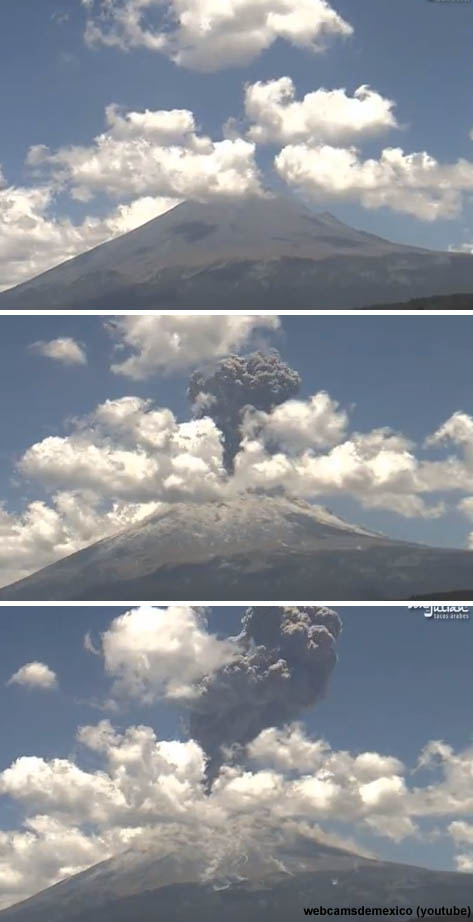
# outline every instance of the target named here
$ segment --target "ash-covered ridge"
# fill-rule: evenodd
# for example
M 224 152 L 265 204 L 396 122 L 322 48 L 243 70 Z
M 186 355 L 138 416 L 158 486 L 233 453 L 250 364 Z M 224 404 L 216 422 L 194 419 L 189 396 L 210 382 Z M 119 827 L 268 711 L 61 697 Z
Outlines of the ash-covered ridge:
M 141 850 L 136 848 L 95 866 L 32 897 L 0 912 L 0 922 L 102 922 L 106 919 L 116 922 L 154 922 L 161 920 L 168 922 L 219 922 L 223 919 L 233 922 L 285 922 L 303 914 L 303 907 L 400 907 L 404 908 L 469 906 L 473 890 L 473 874 L 435 871 L 417 867 L 365 858 L 359 855 L 310 840 L 302 840 L 272 854 L 257 848 L 240 856 L 226 873 L 203 880 L 197 857 L 193 860 L 188 849 L 185 859 L 177 860 L 175 855 L 154 854 L 152 849 Z
M 137 309 L 191 308 L 196 309 L 291 309 L 351 309 L 379 303 L 473 291 L 473 254 L 434 251 L 396 243 L 346 225 L 327 212 L 317 213 L 290 196 L 267 196 L 223 200 L 211 203 L 185 202 L 142 226 L 0 294 L 0 310 Z
M 396 540 L 347 523 L 321 507 L 287 497 L 248 493 L 226 500 L 203 503 L 175 503 L 138 524 L 59 561 L 0 591 L 0 600 L 95 601 L 171 599 L 221 601 L 304 601 L 308 599 L 332 599 L 347 601 L 407 600 L 414 596 L 428 599 L 431 593 L 467 589 L 473 582 L 473 551 L 435 548 Z

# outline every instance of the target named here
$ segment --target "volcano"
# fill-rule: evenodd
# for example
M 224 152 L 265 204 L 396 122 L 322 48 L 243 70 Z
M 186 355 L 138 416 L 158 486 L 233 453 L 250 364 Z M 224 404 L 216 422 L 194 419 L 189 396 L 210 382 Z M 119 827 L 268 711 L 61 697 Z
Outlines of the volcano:
M 436 871 L 366 858 L 350 852 L 309 841 L 290 853 L 280 848 L 273 857 L 253 849 L 251 856 L 243 855 L 230 872 L 202 881 L 196 860 L 154 856 L 152 850 L 130 850 L 66 880 L 26 900 L 0 912 L 0 922 L 158 922 L 187 922 L 191 918 L 196 922 L 283 922 L 304 916 L 304 908 L 333 907 L 411 908 L 415 914 L 417 905 L 428 909 L 469 907 L 473 891 L 473 874 Z M 275 871 L 276 861 L 281 869 Z
M 331 599 L 350 601 L 408 600 L 414 596 L 426 600 L 441 593 L 468 591 L 473 584 L 473 551 L 435 548 L 397 540 L 349 524 L 322 507 L 280 496 L 245 494 L 228 500 L 203 503 L 174 503 L 136 525 L 73 554 L 0 591 L 0 601 L 108 601 L 191 600 L 200 599 L 229 602 Z
M 395 243 L 347 226 L 327 212 L 317 214 L 293 198 L 268 195 L 209 203 L 185 202 L 138 228 L 0 294 L 0 310 L 28 310 L 243 309 L 299 310 L 304 309 L 352 309 L 383 302 L 400 302 L 437 295 L 473 293 L 473 254 L 434 251 Z

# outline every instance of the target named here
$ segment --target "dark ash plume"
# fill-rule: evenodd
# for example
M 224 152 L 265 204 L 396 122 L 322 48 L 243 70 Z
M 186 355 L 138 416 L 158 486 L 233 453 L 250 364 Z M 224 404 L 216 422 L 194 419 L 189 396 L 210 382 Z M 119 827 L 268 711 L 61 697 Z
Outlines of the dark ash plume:
M 223 434 L 224 442 L 224 464 L 227 471 L 232 472 L 235 457 L 238 452 L 241 441 L 240 427 L 243 409 L 248 406 L 268 412 L 276 406 L 293 397 L 298 393 L 301 382 L 299 374 L 282 361 L 277 351 L 273 350 L 268 353 L 258 351 L 245 356 L 231 355 L 221 360 L 214 371 L 207 373 L 196 371 L 191 376 L 187 392 L 196 416 L 210 416 Z
M 198 741 L 209 757 L 207 776 L 210 787 L 224 760 L 223 748 L 242 746 L 254 739 L 262 730 L 270 726 L 280 726 L 298 718 L 303 710 L 312 706 L 323 696 L 328 680 L 336 662 L 335 643 L 343 625 L 337 613 L 327 608 L 307 607 L 257 607 L 248 609 L 242 620 L 242 632 L 232 639 L 239 651 L 238 657 L 231 663 L 203 679 L 198 688 L 199 694 L 190 704 L 189 730 L 192 737 Z

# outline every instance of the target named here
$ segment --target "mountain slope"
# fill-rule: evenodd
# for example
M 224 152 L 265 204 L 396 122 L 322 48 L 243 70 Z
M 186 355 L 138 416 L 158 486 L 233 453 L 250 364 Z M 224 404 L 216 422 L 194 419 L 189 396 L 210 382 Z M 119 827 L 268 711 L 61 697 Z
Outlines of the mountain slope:
M 369 305 L 366 310 L 380 311 L 381 310 L 438 310 L 442 311 L 453 310 L 473 310 L 473 293 L 469 294 L 453 293 L 449 295 L 438 295 L 420 298 L 415 298 L 401 303 L 399 302 Z
M 347 524 L 322 508 L 288 498 L 259 495 L 243 495 L 227 501 L 202 503 L 177 503 L 113 537 L 100 541 L 0 591 L 0 600 L 62 600 L 108 600 L 196 599 L 236 601 L 330 599 L 351 601 L 402 600 L 417 596 L 424 598 L 449 589 L 466 590 L 473 583 L 473 551 L 441 549 L 395 540 Z
M 201 882 L 191 861 L 177 862 L 153 856 L 152 852 L 127 852 L 64 881 L 0 913 L 1 922 L 117 922 L 183 922 L 191 919 L 195 922 L 220 922 L 224 919 L 233 922 L 285 922 L 303 916 L 303 907 L 411 907 L 415 915 L 416 907 L 469 906 L 473 892 L 473 874 L 431 871 L 421 868 L 364 858 L 352 853 L 311 843 L 304 856 L 277 855 L 287 871 L 270 871 L 262 853 L 258 855 L 256 849 L 251 861 L 241 860 L 241 873 Z
M 349 227 L 327 213 L 315 214 L 297 201 L 283 197 L 262 197 L 239 200 L 225 200 L 208 204 L 187 201 L 133 231 L 100 246 L 0 295 L 0 310 L 131 309 L 199 308 L 260 309 L 334 309 L 363 307 L 376 302 L 398 301 L 453 292 L 473 292 L 473 255 L 460 253 L 441 253 L 394 243 Z

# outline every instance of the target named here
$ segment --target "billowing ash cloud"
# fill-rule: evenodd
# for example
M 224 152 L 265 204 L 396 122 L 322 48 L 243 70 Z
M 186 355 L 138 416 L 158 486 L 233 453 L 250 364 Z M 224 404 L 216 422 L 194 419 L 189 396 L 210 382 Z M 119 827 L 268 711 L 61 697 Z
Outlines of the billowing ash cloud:
M 268 412 L 278 405 L 298 394 L 301 382 L 299 374 L 282 361 L 277 351 L 273 350 L 268 353 L 258 351 L 245 356 L 231 355 L 221 360 L 211 373 L 196 371 L 191 376 L 187 393 L 197 417 L 210 416 L 224 435 L 224 463 L 227 471 L 232 472 L 234 459 L 239 449 L 241 438 L 240 427 L 243 409 L 248 406 Z
M 303 710 L 314 705 L 324 693 L 328 679 L 336 662 L 335 643 L 343 625 L 337 613 L 327 608 L 307 607 L 257 607 L 248 609 L 242 620 L 243 629 L 239 635 L 232 639 L 240 652 L 235 660 L 207 676 L 199 683 L 198 694 L 190 704 L 189 729 L 192 737 L 198 741 L 209 757 L 207 776 L 210 785 L 217 774 L 224 760 L 224 749 L 244 745 L 252 740 L 264 729 L 270 726 L 280 726 L 298 718 Z

